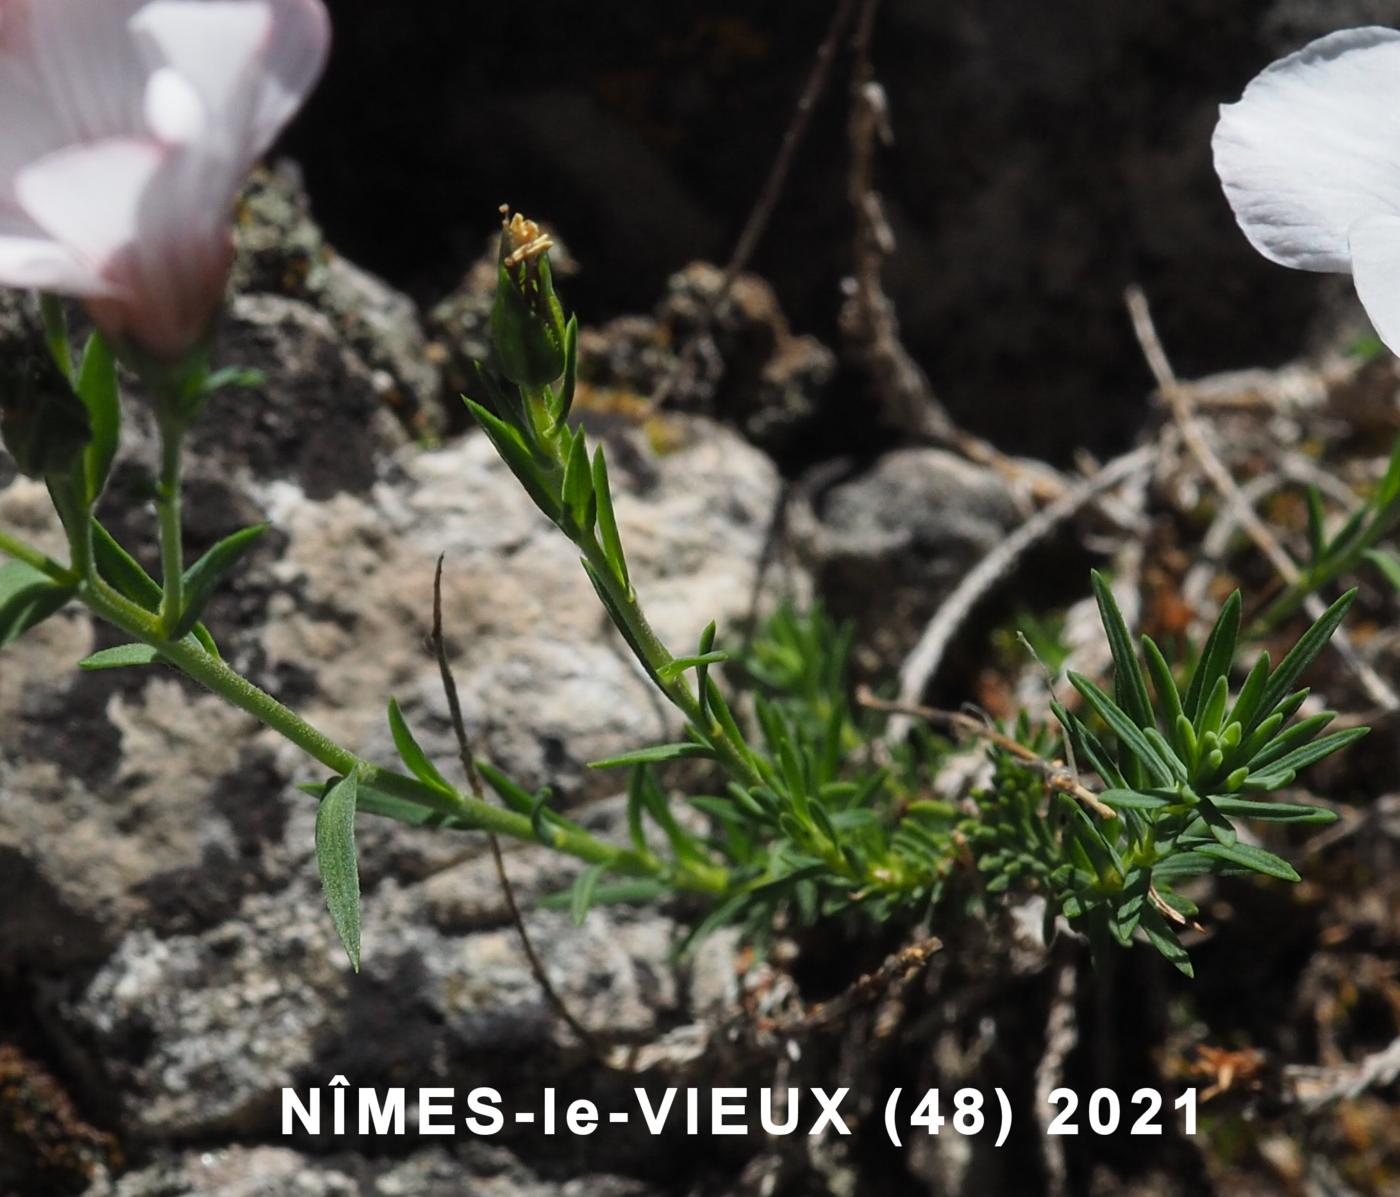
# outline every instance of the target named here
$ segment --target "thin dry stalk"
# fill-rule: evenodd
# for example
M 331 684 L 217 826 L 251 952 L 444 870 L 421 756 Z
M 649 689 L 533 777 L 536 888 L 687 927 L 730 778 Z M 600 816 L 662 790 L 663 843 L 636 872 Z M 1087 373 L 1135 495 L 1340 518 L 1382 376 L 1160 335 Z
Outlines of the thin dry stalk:
M 579 1022 L 549 979 L 528 932 L 506 869 L 498 837 L 488 831 L 487 837 L 498 878 L 510 918 L 516 930 L 533 977 L 552 1008 L 586 1048 L 599 1059 L 603 1059 L 603 1049 L 596 1036 Z M 459 759 L 474 797 L 486 802 L 485 792 L 467 731 L 457 688 L 446 649 L 442 621 L 442 579 L 444 558 L 440 556 L 437 563 L 434 582 L 433 620 L 430 642 L 436 658 L 458 748 Z
M 860 687 L 855 700 L 866 709 L 912 717 L 952 732 L 958 736 L 986 741 L 995 745 L 1041 775 L 1049 789 L 1070 795 L 1104 819 L 1113 819 L 1118 816 L 1077 778 L 1062 761 L 1048 761 L 1032 750 L 970 715 L 913 704 L 879 699 L 867 687 Z
M 1012 569 L 1021 556 L 1101 494 L 1152 463 L 1158 447 L 1147 444 L 1108 463 L 1092 475 L 1068 489 L 1060 497 L 1030 517 L 971 570 L 937 610 L 899 671 L 899 703 L 906 705 L 916 704 L 937 672 L 949 643 L 979 600 Z M 912 723 L 906 718 L 895 718 L 886 730 L 886 742 L 894 742 L 906 736 Z
M 1190 390 L 1180 383 L 1160 341 L 1144 291 L 1134 284 L 1125 291 L 1125 299 L 1138 343 L 1183 440 L 1201 470 L 1234 515 L 1236 521 L 1288 585 L 1298 582 L 1301 572 L 1276 537 L 1253 508 L 1209 442 L 1193 412 Z M 1330 643 L 1378 707 L 1388 712 L 1400 709 L 1400 697 L 1359 655 L 1342 629 L 1337 630 Z M 1325 607 L 1318 595 L 1309 595 L 1304 607 L 1314 621 L 1323 614 Z

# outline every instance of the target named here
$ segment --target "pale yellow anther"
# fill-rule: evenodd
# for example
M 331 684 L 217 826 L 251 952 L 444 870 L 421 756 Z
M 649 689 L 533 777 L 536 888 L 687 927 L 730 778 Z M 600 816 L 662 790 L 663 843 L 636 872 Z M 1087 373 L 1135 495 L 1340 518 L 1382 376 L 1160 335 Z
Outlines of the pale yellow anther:
M 506 268 L 513 268 L 524 262 L 533 260 L 554 247 L 553 241 L 538 224 L 519 213 L 509 216 L 509 205 L 501 205 L 503 233 L 510 251 L 503 260 Z

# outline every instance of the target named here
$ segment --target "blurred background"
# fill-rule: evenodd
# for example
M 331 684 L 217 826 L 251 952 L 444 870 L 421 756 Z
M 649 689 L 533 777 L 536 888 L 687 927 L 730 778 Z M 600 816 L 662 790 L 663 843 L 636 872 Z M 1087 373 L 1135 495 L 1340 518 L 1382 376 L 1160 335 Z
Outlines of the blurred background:
M 1077 445 L 1103 452 L 1128 440 L 1150 382 L 1122 307 L 1124 285 L 1142 283 L 1179 371 L 1188 377 L 1231 367 L 1275 364 L 1300 352 L 1319 293 L 1318 279 L 1277 269 L 1254 254 L 1237 231 L 1209 163 L 1215 112 L 1270 60 L 1328 29 L 1400 18 L 1396 0 L 1188 0 L 1152 3 L 885 0 L 874 39 L 875 70 L 887 93 L 895 143 L 876 175 L 899 246 L 886 274 L 908 346 L 957 420 L 1007 449 L 1064 461 Z M 835 5 L 807 0 L 704 0 L 676 5 L 538 0 L 526 6 L 331 0 L 337 36 L 328 76 L 284 145 L 304 167 L 316 214 L 336 248 L 426 304 L 450 290 L 494 226 L 496 206 L 507 201 L 556 227 L 581 267 L 567 294 L 587 324 L 652 306 L 670 274 L 699 257 L 723 264 L 760 189 Z M 840 278 L 850 270 L 851 216 L 846 194 L 849 56 L 842 53 L 752 268 L 771 283 L 795 328 L 835 344 Z

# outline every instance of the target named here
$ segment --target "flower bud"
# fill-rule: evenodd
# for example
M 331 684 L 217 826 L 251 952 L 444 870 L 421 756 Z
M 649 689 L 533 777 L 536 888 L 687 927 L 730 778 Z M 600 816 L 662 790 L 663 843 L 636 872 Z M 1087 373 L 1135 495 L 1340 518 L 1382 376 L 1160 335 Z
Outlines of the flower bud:
M 92 436 L 86 408 L 76 396 L 47 349 L 36 348 L 0 363 L 0 437 L 22 474 L 36 478 L 67 474 L 77 465 Z
M 503 375 L 519 386 L 533 388 L 548 386 L 564 373 L 566 362 L 566 324 L 560 303 L 554 291 L 547 254 L 553 243 L 537 224 L 517 214 L 506 220 L 504 207 L 498 286 L 491 318 L 491 330 L 497 362 Z

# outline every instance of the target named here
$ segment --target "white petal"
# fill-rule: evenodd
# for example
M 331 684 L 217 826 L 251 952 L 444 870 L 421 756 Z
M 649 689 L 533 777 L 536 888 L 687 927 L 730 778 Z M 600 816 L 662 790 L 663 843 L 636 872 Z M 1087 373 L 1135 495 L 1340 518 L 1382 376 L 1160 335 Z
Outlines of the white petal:
M 1224 106 L 1212 142 L 1216 169 L 1243 232 L 1261 253 L 1280 264 L 1309 270 L 1346 271 L 1352 267 L 1347 233 L 1358 221 L 1375 214 L 1400 213 L 1400 31 L 1369 26 L 1327 35 L 1268 68 L 1251 82 L 1238 103 Z
M 148 70 L 126 25 L 145 0 L 8 0 L 20 8 L 21 35 L 17 38 L 14 53 L 29 62 L 40 82 L 50 110 L 65 132 L 67 141 L 93 141 L 140 132 Z
M 1379 337 L 1394 352 L 1400 355 L 1400 216 L 1383 215 L 1366 218 L 1353 228 L 1350 239 L 1354 279 L 1358 294 Z
M 166 151 L 153 141 L 111 140 L 60 150 L 24 167 L 15 178 L 15 193 L 24 212 L 49 235 L 100 271 L 135 241 L 143 219 L 142 209 L 152 182 L 165 159 Z
M 256 66 L 264 56 L 273 33 L 273 14 L 267 0 L 152 0 L 129 22 L 132 32 L 155 49 L 161 63 L 177 72 L 197 91 L 215 124 L 233 120 L 240 129 L 245 126 L 252 101 Z
M 172 67 L 161 67 L 153 73 L 148 81 L 145 99 L 145 116 L 152 133 L 163 141 L 181 143 L 195 142 L 206 133 L 208 125 L 208 112 L 199 91 L 185 77 Z
M 0 225 L 0 285 L 18 288 L 33 288 L 84 297 L 104 297 L 114 294 L 114 288 L 71 250 L 47 238 L 37 229 L 7 229 Z
M 331 35 L 329 18 L 321 0 L 270 0 L 274 15 L 274 30 L 263 66 L 250 135 L 249 156 L 254 158 L 267 148 L 305 100 L 319 79 L 328 55 Z

